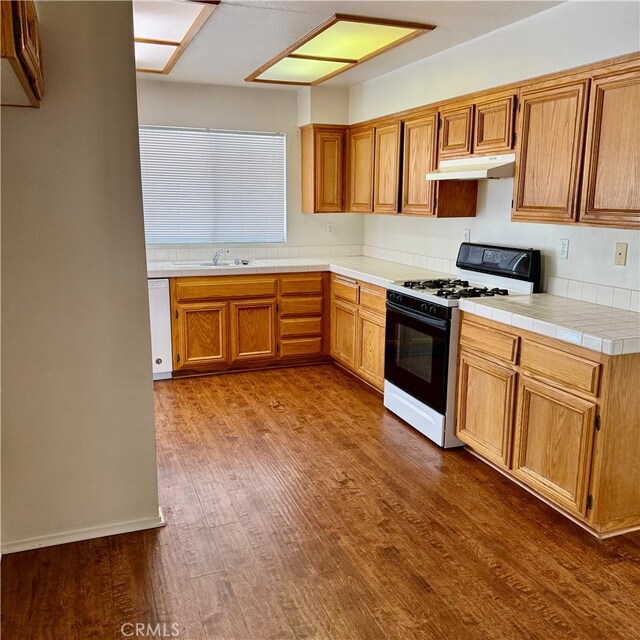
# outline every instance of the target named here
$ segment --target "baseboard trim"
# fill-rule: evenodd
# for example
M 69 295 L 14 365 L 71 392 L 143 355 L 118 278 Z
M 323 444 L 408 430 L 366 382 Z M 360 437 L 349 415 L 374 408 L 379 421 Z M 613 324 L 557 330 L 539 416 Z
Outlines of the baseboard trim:
M 158 516 L 154 517 L 117 523 L 95 527 L 24 539 L 6 543 L 2 545 L 2 555 L 24 551 L 102 537 L 127 533 L 166 526 L 164 515 L 160 506 Z

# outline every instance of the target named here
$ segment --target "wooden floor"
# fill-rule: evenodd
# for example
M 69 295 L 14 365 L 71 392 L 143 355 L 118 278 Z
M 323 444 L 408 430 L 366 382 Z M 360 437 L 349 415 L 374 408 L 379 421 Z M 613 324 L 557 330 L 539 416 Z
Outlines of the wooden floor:
M 123 623 L 163 624 L 152 638 L 180 629 L 180 639 L 378 639 L 615 639 L 640 637 L 640 533 L 599 542 L 463 450 L 442 451 L 383 409 L 380 396 L 334 366 L 328 365 L 162 382 L 155 385 L 161 501 L 169 524 L 166 528 L 9 555 L 2 558 L 2 640 L 120 638 Z

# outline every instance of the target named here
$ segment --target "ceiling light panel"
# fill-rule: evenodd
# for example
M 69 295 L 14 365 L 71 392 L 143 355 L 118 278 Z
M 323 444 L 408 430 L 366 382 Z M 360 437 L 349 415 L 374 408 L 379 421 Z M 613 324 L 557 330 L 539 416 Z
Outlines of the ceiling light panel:
M 323 23 L 247 77 L 246 81 L 309 85 L 316 85 L 369 59 L 435 28 L 431 25 L 402 22 L 336 14 Z
M 135 51 L 136 55 L 136 67 L 137 71 L 168 74 L 179 58 L 219 3 L 214 0 L 203 2 L 183 0 L 133 0 L 133 7 Z
M 182 41 L 195 21 L 203 10 L 204 5 L 194 2 L 180 2 L 168 0 L 135 0 L 133 4 L 134 8 L 134 32 L 135 38 L 140 39 L 158 40 L 178 43 Z
M 379 50 L 384 49 L 398 41 L 416 33 L 417 29 L 412 29 L 393 26 L 358 22 L 341 21 L 336 23 L 294 51 L 295 54 L 326 58 L 330 57 L 337 58 L 361 60 Z

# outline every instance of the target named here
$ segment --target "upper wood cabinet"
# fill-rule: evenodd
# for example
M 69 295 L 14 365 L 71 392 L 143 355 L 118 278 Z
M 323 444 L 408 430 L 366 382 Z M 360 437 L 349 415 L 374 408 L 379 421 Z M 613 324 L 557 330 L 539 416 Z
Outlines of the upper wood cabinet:
M 397 213 L 398 207 L 400 168 L 401 134 L 401 123 L 398 121 L 375 129 L 374 158 L 374 204 L 373 211 L 377 213 Z
M 511 217 L 515 220 L 538 222 L 571 222 L 577 220 L 578 214 L 580 173 L 582 168 L 583 146 L 586 123 L 588 79 L 568 84 L 543 88 L 530 88 L 522 91 L 520 99 L 519 124 L 520 139 L 517 143 L 516 171 L 514 185 L 514 205 Z
M 362 129 L 355 129 L 350 131 L 348 137 L 348 190 L 349 194 L 348 201 L 348 211 L 357 212 L 369 213 L 373 211 L 374 152 L 375 146 L 375 134 L 373 126 Z
M 404 214 L 426 215 L 437 217 L 464 217 L 475 216 L 477 199 L 478 181 L 426 181 L 426 174 L 437 167 L 438 151 L 438 111 L 433 111 L 412 119 L 404 120 L 402 179 L 402 196 L 400 212 Z
M 25 106 L 38 107 L 44 94 L 44 84 L 42 66 L 42 57 L 38 26 L 37 11 L 33 0 L 10 1 L 4 0 L 0 3 L 2 36 L 1 55 L 4 60 L 2 64 L 2 106 Z
M 512 151 L 514 145 L 516 96 L 511 92 L 506 95 L 498 96 L 499 95 L 490 96 L 487 100 L 476 102 L 475 107 L 475 113 L 473 143 L 473 154 L 489 154 L 508 153 Z
M 474 114 L 474 105 L 468 105 L 458 106 L 454 105 L 450 107 L 445 107 L 441 110 L 440 157 L 444 159 L 452 157 L 461 157 L 472 153 Z
M 408 214 L 435 215 L 435 195 L 436 183 L 425 179 L 426 173 L 434 170 L 437 166 L 438 124 L 438 111 L 420 117 L 404 121 L 404 156 L 403 163 L 401 212 Z
M 640 228 L 640 69 L 596 78 L 592 81 L 590 96 L 583 181 L 580 221 L 592 224 L 633 228 Z
M 345 162 L 346 127 L 329 125 L 309 125 L 301 129 L 302 161 L 302 209 L 304 213 L 328 213 L 344 211 L 344 184 Z

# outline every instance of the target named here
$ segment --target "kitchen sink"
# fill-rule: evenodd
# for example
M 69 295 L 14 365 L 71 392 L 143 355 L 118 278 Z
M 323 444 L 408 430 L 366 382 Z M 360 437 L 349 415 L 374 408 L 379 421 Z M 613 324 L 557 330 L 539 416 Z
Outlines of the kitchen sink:
M 171 262 L 171 265 L 178 268 L 198 268 L 207 267 L 211 268 L 224 267 L 226 268 L 231 267 L 239 267 L 248 266 L 245 264 L 237 264 L 233 261 L 220 261 L 215 265 L 210 261 L 203 262 L 193 261 L 183 262 Z M 248 265 L 252 261 L 246 261 Z

